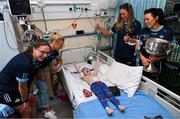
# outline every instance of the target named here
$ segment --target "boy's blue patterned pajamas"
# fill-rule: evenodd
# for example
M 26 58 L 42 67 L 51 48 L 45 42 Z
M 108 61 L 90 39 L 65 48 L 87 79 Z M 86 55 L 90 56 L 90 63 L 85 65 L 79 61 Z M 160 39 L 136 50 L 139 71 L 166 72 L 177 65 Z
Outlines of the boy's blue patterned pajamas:
M 117 108 L 120 104 L 120 103 L 115 97 L 105 83 L 101 82 L 102 81 L 98 81 L 93 83 L 92 82 L 90 89 L 91 87 L 92 92 L 96 95 L 99 100 L 104 108 L 104 110 L 107 106 L 109 107 L 107 103 L 106 98 L 108 98 Z

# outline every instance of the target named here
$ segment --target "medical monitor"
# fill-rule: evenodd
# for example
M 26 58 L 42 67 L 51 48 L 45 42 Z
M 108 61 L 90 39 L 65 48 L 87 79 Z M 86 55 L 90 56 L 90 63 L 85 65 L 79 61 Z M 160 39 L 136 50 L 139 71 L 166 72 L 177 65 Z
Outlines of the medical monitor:
M 180 13 L 180 1 L 179 3 L 175 3 L 173 7 L 173 13 Z
M 19 16 L 26 16 L 31 14 L 31 12 L 30 1 L 28 0 L 7 0 L 10 10 L 10 12 L 12 15 Z

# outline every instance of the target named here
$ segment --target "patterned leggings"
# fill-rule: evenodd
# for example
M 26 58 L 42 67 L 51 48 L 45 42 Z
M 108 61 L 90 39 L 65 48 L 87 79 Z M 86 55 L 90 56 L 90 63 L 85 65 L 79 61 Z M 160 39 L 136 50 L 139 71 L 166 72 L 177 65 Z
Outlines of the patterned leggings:
M 108 98 L 117 108 L 120 104 L 120 103 L 115 97 L 105 83 L 104 83 L 100 81 L 96 82 L 95 82 L 91 84 L 91 89 L 92 91 L 97 97 L 101 103 L 104 109 L 108 106 L 109 107 L 107 103 L 106 98 Z

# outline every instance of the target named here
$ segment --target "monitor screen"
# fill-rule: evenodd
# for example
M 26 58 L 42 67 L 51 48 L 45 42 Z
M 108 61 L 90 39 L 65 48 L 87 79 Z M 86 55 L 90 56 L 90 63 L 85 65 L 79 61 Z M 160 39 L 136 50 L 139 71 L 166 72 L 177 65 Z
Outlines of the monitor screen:
M 176 13 L 180 13 L 180 3 L 175 3 L 173 8 L 173 12 Z
M 31 14 L 30 1 L 28 0 L 8 0 L 8 2 L 10 9 L 12 15 L 23 16 L 30 15 Z

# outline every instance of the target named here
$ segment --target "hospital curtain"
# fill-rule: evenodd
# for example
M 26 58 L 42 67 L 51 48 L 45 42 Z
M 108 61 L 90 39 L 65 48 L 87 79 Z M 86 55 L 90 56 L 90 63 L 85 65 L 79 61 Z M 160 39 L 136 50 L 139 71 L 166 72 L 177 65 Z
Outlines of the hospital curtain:
M 152 7 L 157 8 L 162 8 L 164 10 L 166 2 L 166 0 L 118 0 L 118 4 L 119 4 L 116 9 L 115 13 L 116 21 L 119 15 L 119 5 L 123 4 L 124 3 L 130 3 L 133 7 L 134 12 L 134 16 L 139 22 L 140 20 L 140 22 L 142 26 L 142 29 L 145 25 L 144 24 L 144 10 L 148 9 L 149 8 L 154 8 Z

